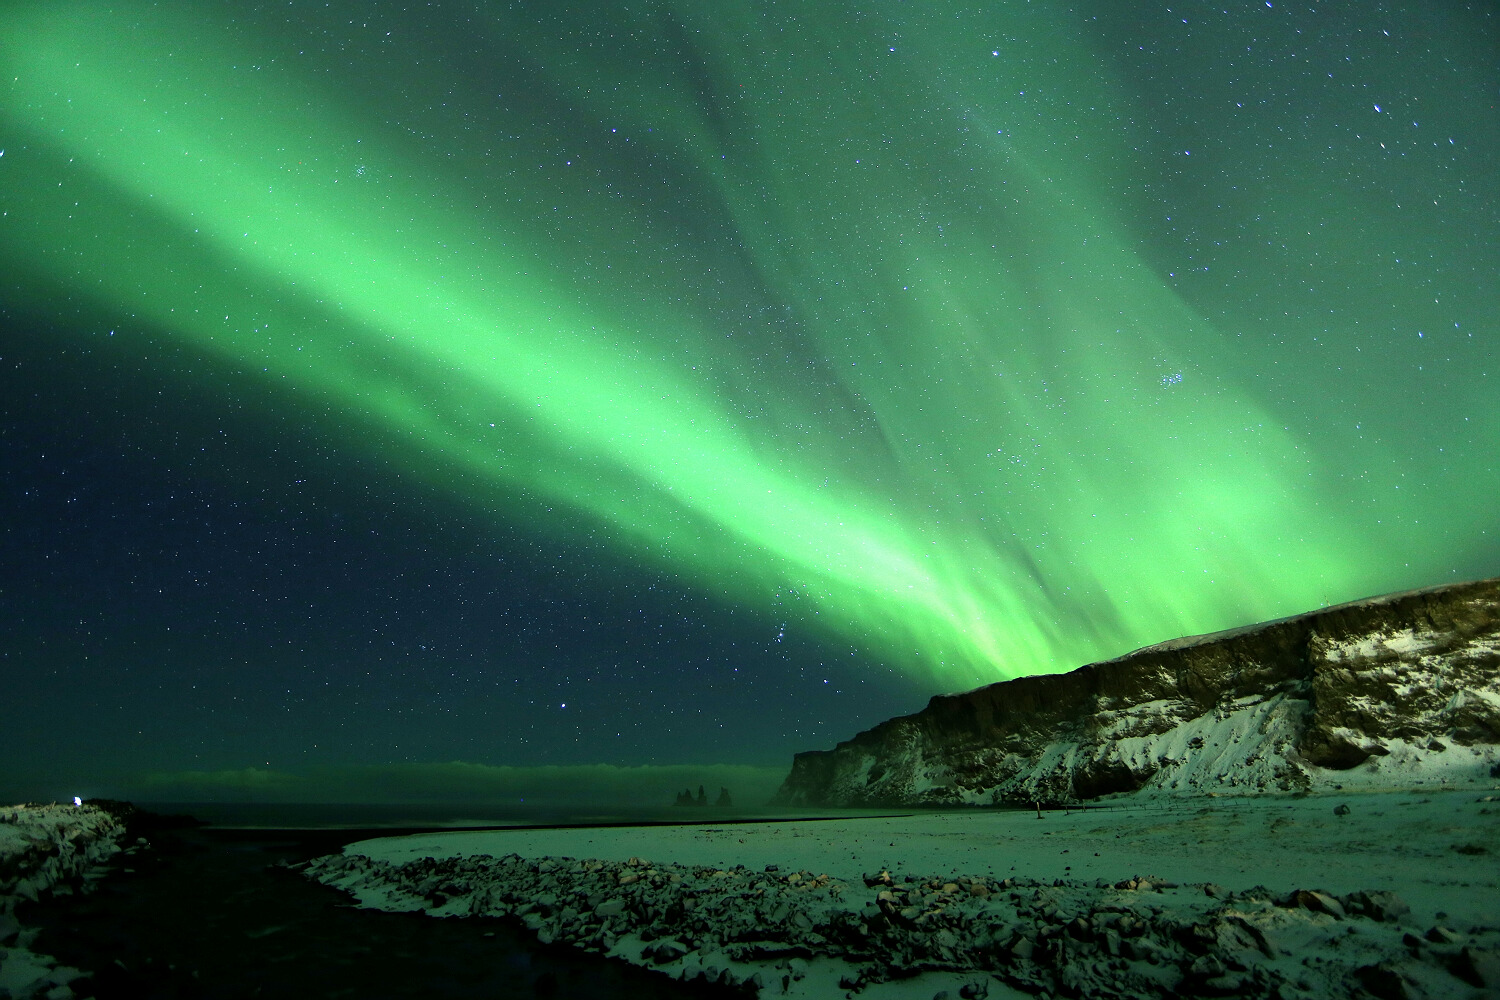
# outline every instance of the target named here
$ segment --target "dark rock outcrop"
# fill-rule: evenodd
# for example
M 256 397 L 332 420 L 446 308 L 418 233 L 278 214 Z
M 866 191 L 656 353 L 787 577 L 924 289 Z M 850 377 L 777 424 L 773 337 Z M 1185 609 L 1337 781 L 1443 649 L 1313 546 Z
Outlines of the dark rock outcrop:
M 707 807 L 709 803 L 704 787 L 700 785 L 696 799 L 690 790 L 685 790 L 677 794 L 674 806 L 688 806 Z M 732 798 L 728 789 L 722 786 L 718 797 L 712 804 L 717 807 L 732 807 Z
M 1487 774 L 1500 756 L 1500 578 L 1372 598 L 1259 625 L 1169 641 L 1064 674 L 1018 678 L 959 694 L 934 697 L 921 713 L 887 721 L 829 750 L 798 754 L 776 801 L 819 806 L 1061 802 L 1148 788 L 1187 791 L 1296 791 L 1335 781 L 1362 786 L 1476 778 Z

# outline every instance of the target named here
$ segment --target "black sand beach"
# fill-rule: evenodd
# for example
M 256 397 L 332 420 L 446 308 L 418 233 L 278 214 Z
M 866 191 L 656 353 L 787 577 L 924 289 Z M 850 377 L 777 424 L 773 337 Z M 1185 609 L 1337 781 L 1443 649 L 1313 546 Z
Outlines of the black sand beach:
M 92 974 L 69 984 L 75 996 L 107 998 L 374 997 L 473 998 L 630 998 L 726 996 L 725 990 L 687 984 L 564 946 L 546 947 L 508 921 L 489 918 L 442 920 L 354 908 L 348 896 L 287 870 L 282 866 L 340 850 L 344 844 L 367 837 L 412 831 L 294 831 L 181 829 L 151 833 L 150 848 L 117 857 L 91 894 L 48 897 L 23 909 L 24 924 L 42 929 L 32 948 Z

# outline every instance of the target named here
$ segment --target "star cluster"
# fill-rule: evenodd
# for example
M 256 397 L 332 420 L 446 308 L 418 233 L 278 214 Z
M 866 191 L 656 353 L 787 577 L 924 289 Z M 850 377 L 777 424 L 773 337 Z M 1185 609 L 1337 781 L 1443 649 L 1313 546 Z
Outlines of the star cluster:
M 1113 656 L 1138 646 L 1381 592 L 1500 572 L 1495 532 L 1500 159 L 1496 15 L 1482 7 L 1407 4 L 1368 10 L 1101 3 L 866 9 L 840 4 L 403 6 L 336 2 L 206 8 L 16 4 L 0 46 L 8 93 L 0 118 L 0 454 L 6 723 L 34 775 L 455 760 L 518 765 L 713 761 L 770 765 L 920 704 L 928 694 Z

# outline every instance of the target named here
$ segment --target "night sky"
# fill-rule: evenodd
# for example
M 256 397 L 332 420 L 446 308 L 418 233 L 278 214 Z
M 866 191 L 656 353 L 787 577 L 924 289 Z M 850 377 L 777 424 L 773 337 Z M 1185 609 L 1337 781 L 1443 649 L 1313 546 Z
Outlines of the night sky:
M 830 746 L 941 691 L 1075 666 L 1179 635 L 1212 631 L 1384 592 L 1500 573 L 1500 15 L 1493 4 L 1075 3 L 303 3 L 90 4 L 53 1 L 5 5 L 0 33 L 0 798 L 90 794 L 343 797 L 512 792 L 544 780 L 661 782 L 784 774 L 794 751 Z

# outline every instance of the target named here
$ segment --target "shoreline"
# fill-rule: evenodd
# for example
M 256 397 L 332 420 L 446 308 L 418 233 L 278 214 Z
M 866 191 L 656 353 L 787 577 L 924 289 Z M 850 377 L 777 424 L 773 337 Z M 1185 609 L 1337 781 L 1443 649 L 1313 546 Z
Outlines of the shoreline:
M 873 813 L 869 816 L 829 816 L 672 820 L 624 820 L 600 822 L 565 822 L 510 824 L 484 824 L 453 826 L 426 824 L 404 824 L 387 827 L 364 825 L 341 826 L 337 825 L 299 826 L 203 823 L 201 829 L 209 831 L 238 831 L 268 833 L 307 834 L 327 833 L 369 835 L 363 838 L 356 836 L 354 840 L 434 834 L 504 832 L 538 832 L 572 830 L 687 827 L 832 822 L 851 819 L 908 817 L 919 813 Z M 951 810 L 933 809 L 934 812 Z
M 806 823 L 690 825 L 439 833 L 357 842 L 308 866 L 304 874 L 354 895 L 363 906 L 449 917 L 484 915 L 516 919 L 543 940 L 563 942 L 690 981 L 706 980 L 768 996 L 931 997 L 944 988 L 959 996 L 1032 995 L 1040 991 L 1155 998 L 1182 988 L 1281 996 L 1350 995 L 1356 987 L 1444 995 L 1500 986 L 1500 873 L 1493 864 L 1500 832 L 1481 790 L 1276 797 L 1159 799 L 1036 816 L 1029 811 L 948 811 Z
M 401 925 L 422 915 L 459 918 L 471 938 L 499 920 L 535 946 L 585 950 L 617 964 L 732 993 L 795 997 L 856 996 L 874 1000 L 926 1000 L 937 995 L 1008 998 L 1047 993 L 1152 998 L 1183 990 L 1259 996 L 1487 996 L 1500 988 L 1500 788 L 1311 795 L 1132 798 L 1048 811 L 984 808 L 757 818 L 693 817 L 693 821 L 468 828 L 245 828 L 201 826 L 181 834 L 231 851 L 273 847 L 289 867 Z M 87 963 L 38 957 L 30 979 L 88 977 Z M 110 865 L 140 864 L 156 851 L 138 841 Z M 95 810 L 52 807 L 61 820 L 88 816 Z
M 704 998 L 726 994 L 684 987 L 654 973 L 561 946 L 545 947 L 526 928 L 499 920 L 433 921 L 350 906 L 348 896 L 295 874 L 291 866 L 342 848 L 349 830 L 230 830 L 174 825 L 156 830 L 130 828 L 132 845 L 82 876 L 60 880 L 21 907 L 15 927 L 0 926 L 0 998 L 202 996 L 249 1000 L 256 996 L 315 997 L 461 998 L 524 995 L 555 996 L 558 1000 Z M 99 810 L 53 806 L 84 816 Z M 143 831 L 149 843 L 133 841 Z

